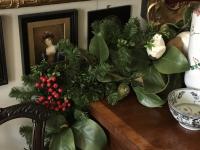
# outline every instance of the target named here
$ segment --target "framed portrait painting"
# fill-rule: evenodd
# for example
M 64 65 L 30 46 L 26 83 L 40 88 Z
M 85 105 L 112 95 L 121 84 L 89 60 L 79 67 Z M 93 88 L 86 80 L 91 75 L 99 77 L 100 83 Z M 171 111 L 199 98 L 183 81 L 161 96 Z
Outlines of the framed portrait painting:
M 8 83 L 7 76 L 6 62 L 5 55 L 5 50 L 4 46 L 3 33 L 2 23 L 2 19 L 0 16 L 0 85 L 3 85 Z
M 64 39 L 68 39 L 75 45 L 79 44 L 78 43 L 78 37 L 77 33 L 78 23 L 77 18 L 78 13 L 77 10 L 65 10 L 61 11 L 43 13 L 31 14 L 27 15 L 23 15 L 19 16 L 20 33 L 22 53 L 22 58 L 23 64 L 24 74 L 29 74 L 31 66 L 38 65 L 44 58 L 49 64 L 54 63 L 63 59 L 61 54 L 58 53 L 56 49 L 56 45 L 59 40 Z

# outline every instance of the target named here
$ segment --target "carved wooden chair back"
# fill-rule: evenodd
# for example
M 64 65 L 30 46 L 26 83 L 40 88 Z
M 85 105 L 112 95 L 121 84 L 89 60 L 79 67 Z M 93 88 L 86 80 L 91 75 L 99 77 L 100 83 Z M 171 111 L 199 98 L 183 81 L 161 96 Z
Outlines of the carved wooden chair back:
M 36 103 L 24 103 L 11 106 L 4 108 L 0 108 L 0 125 L 11 120 L 18 118 L 28 118 L 33 120 L 33 127 L 32 144 L 32 150 L 44 150 L 44 138 L 45 126 L 47 118 L 48 118 L 49 114 L 48 110 L 43 107 L 43 106 L 35 104 Z

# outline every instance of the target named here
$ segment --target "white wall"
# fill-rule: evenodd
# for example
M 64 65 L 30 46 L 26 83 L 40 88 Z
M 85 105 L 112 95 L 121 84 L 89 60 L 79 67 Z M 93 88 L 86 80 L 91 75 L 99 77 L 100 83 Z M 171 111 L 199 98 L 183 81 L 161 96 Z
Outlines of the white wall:
M 16 99 L 9 98 L 8 94 L 9 94 L 11 88 L 15 86 L 20 86 L 21 82 L 20 80 L 22 73 L 20 41 L 18 23 L 18 15 L 25 14 L 35 13 L 40 12 L 45 12 L 58 10 L 75 9 L 79 9 L 79 47 L 86 48 L 87 40 L 87 11 L 99 9 L 104 8 L 108 5 L 111 5 L 111 7 L 124 5 L 131 4 L 133 7 L 132 16 L 139 16 L 140 10 L 141 0 L 100 0 L 98 1 L 94 0 L 91 1 L 80 2 L 61 4 L 44 6 L 34 7 L 21 8 L 15 9 L 0 10 L 0 13 L 3 17 L 3 21 L 4 35 L 6 54 L 7 64 L 9 83 L 8 85 L 0 86 L 0 107 L 5 107 L 17 103 Z M 22 150 L 25 143 L 24 139 L 20 136 L 18 132 L 19 126 L 23 123 L 27 122 L 27 120 L 17 119 L 19 120 L 14 120 L 5 124 L 0 127 L 0 150 Z

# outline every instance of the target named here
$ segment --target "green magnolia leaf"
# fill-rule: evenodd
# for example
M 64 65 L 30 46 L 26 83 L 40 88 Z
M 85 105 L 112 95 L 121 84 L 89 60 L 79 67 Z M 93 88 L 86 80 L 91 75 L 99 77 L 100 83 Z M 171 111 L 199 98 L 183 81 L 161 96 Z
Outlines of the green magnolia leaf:
M 101 33 L 97 33 L 99 34 L 95 34 L 93 38 L 91 40 L 89 47 L 89 52 L 94 55 L 99 59 L 100 63 L 102 63 L 106 61 L 109 57 L 109 49 Z
M 152 66 L 148 68 L 144 71 L 143 76 L 143 82 L 145 91 L 149 92 L 150 93 L 158 93 L 162 91 L 166 86 L 166 84 L 164 80 L 162 75 L 156 70 L 154 66 Z
M 104 149 L 107 142 L 107 138 L 103 130 L 97 123 L 90 119 L 86 119 L 78 122 L 72 126 L 73 134 L 74 132 L 75 142 L 77 147 L 82 150 L 102 150 Z
M 53 136 L 50 143 L 49 148 L 49 150 L 76 150 L 74 140 L 74 136 L 71 128 L 63 128 L 61 132 L 54 135 Z
M 175 47 L 172 46 L 167 48 L 167 52 L 158 60 L 154 61 L 153 63 L 155 67 L 160 73 L 167 74 L 181 73 L 187 71 L 189 68 L 189 64 L 186 58 L 181 52 L 180 50 L 179 50 Z
M 51 134 L 56 133 L 60 131 L 62 126 L 66 124 L 66 120 L 64 116 L 62 115 L 57 114 L 53 113 L 52 113 L 49 119 L 47 120 L 45 132 L 46 130 L 47 134 Z
M 166 103 L 166 101 L 162 100 L 160 97 L 155 94 L 150 93 L 146 92 L 143 88 L 139 87 L 135 87 L 133 88 L 135 92 L 139 102 L 143 105 L 147 107 L 153 108 L 157 107 L 161 107 L 162 105 Z

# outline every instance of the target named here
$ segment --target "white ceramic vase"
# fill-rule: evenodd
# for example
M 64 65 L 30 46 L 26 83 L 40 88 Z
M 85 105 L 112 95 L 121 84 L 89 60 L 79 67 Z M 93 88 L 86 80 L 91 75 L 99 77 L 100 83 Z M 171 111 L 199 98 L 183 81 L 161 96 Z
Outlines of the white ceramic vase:
M 200 7 L 193 12 L 192 19 L 192 21 L 190 35 L 189 49 L 188 53 L 188 57 L 190 65 L 190 70 L 186 72 L 185 73 L 185 83 L 188 88 L 200 89 Z

